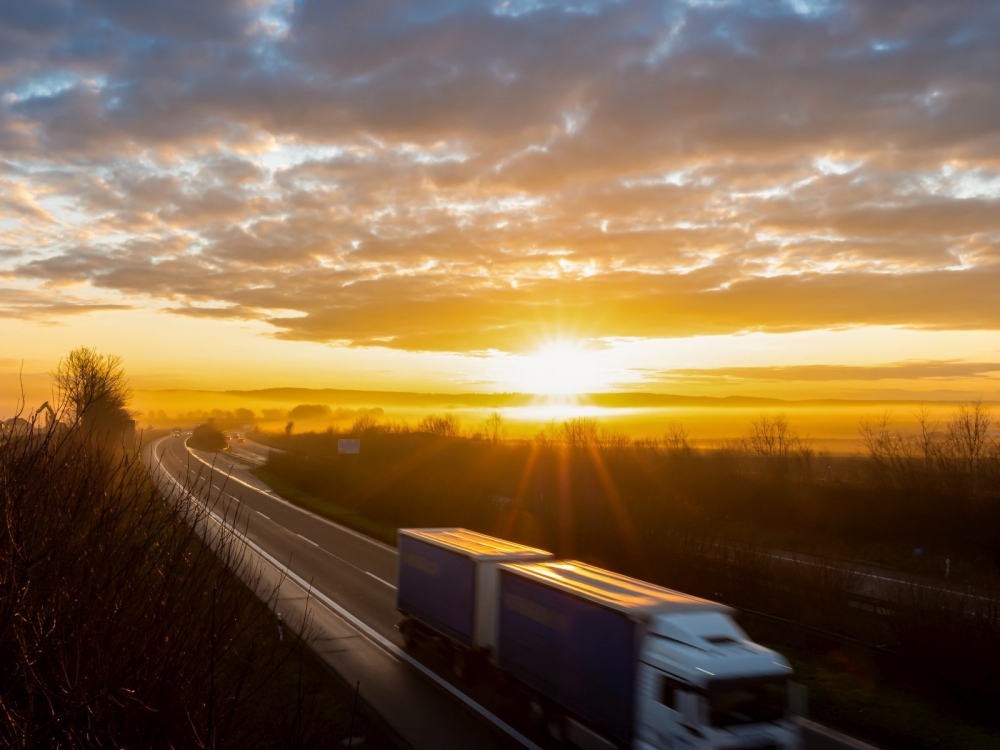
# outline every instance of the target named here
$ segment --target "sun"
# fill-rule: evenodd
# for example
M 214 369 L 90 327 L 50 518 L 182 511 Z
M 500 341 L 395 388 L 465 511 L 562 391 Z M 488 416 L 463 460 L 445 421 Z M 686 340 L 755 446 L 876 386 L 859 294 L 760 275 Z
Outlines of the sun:
M 561 395 L 572 396 L 599 390 L 605 385 L 602 371 L 597 360 L 596 352 L 589 350 L 577 342 L 559 341 L 545 344 L 532 353 L 513 357 L 510 361 L 512 369 L 510 380 L 515 391 L 543 395 Z

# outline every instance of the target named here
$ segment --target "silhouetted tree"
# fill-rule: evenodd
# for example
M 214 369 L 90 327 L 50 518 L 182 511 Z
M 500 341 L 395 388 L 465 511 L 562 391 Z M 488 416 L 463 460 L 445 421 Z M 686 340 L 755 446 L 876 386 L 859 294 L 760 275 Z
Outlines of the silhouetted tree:
M 572 447 L 590 445 L 598 443 L 599 433 L 597 421 L 592 418 L 581 417 L 562 422 L 561 435 L 563 442 Z
M 494 444 L 502 443 L 506 440 L 507 432 L 503 416 L 498 412 L 494 412 L 484 421 L 484 432 L 487 440 Z
M 688 429 L 684 426 L 678 423 L 671 423 L 668 427 L 664 439 L 664 445 L 668 450 L 678 452 L 689 452 L 691 448 L 689 440 L 690 434 Z
M 121 358 L 112 354 L 102 355 L 92 348 L 80 347 L 73 350 L 61 361 L 53 376 L 61 401 L 69 412 L 71 419 L 89 429 L 108 429 L 121 425 L 133 416 L 128 407 L 132 392 L 128 384 Z
M 771 416 L 764 414 L 751 422 L 751 432 L 745 439 L 750 452 L 762 458 L 782 458 L 787 457 L 796 438 L 790 429 L 786 416 L 782 414 Z
M 370 412 L 364 411 L 357 416 L 350 430 L 351 434 L 361 434 L 378 429 L 378 421 L 374 414 Z
M 974 485 L 980 472 L 980 464 L 985 459 L 990 440 L 988 432 L 992 418 L 992 410 L 980 400 L 961 405 L 948 425 L 948 437 L 950 445 L 967 472 Z
M 460 424 L 458 418 L 452 414 L 446 414 L 442 416 L 431 414 L 426 417 L 417 424 L 417 432 L 426 432 L 445 437 L 457 437 L 460 432 Z

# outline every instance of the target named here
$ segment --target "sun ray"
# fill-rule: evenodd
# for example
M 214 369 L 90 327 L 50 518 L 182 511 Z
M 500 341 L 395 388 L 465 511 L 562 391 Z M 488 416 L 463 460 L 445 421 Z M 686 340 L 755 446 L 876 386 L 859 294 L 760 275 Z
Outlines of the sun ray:
M 620 541 L 623 549 L 627 550 L 644 575 L 648 575 L 648 558 L 645 553 L 642 539 L 628 510 L 625 506 L 610 471 L 598 446 L 591 443 L 588 447 L 589 457 L 596 472 L 617 527 L 618 535 L 611 535 Z

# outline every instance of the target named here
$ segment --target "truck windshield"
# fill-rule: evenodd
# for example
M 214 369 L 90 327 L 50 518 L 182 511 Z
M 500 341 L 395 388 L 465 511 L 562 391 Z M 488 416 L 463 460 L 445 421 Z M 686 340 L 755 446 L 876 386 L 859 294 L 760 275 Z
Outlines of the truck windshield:
M 752 723 L 776 721 L 784 716 L 787 700 L 787 680 L 779 678 L 716 681 L 709 686 L 708 695 L 712 726 L 723 727 Z

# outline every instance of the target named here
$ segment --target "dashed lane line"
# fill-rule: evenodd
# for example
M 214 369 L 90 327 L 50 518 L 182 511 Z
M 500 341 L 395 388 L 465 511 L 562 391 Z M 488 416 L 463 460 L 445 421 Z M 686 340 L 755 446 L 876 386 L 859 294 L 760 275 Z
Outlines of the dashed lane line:
M 441 677 L 317 589 L 296 573 L 287 565 L 283 564 L 237 529 L 218 517 L 215 513 L 206 507 L 206 511 L 212 520 L 239 540 L 280 573 L 295 583 L 306 593 L 316 598 L 368 639 L 391 656 L 410 665 L 481 716 L 530 750 L 543 750 L 539 746 L 453 685 Z M 167 478 L 189 498 L 196 499 L 189 491 L 168 473 L 159 460 L 158 466 Z

